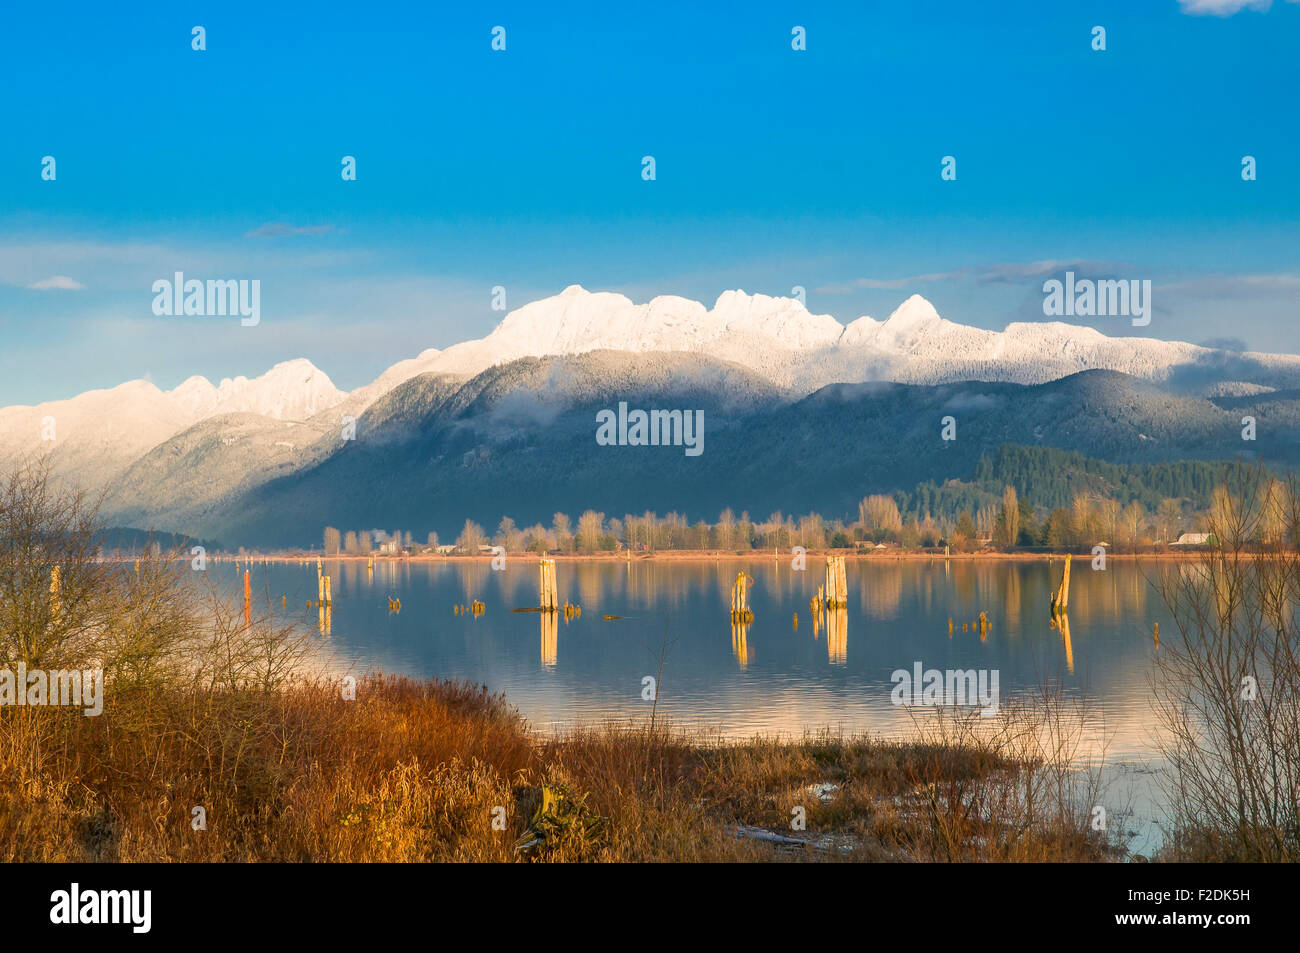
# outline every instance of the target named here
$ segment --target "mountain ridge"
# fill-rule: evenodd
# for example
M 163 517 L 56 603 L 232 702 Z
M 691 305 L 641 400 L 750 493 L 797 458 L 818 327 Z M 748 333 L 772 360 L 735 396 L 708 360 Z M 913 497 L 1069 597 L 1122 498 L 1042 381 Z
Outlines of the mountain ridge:
M 490 445 L 528 443 L 532 431 L 547 431 L 583 400 L 628 398 L 640 392 L 713 408 L 715 424 L 734 415 L 763 430 L 763 418 L 781 419 L 785 409 L 818 394 L 821 401 L 871 384 L 937 388 L 960 384 L 955 398 L 986 409 L 1009 400 L 997 385 L 1042 386 L 1091 371 L 1118 374 L 1113 395 L 1071 384 L 1074 394 L 1111 420 L 1113 433 L 1144 444 L 1155 441 L 1178 400 L 1197 399 L 1183 410 L 1206 417 L 1228 409 L 1207 401 L 1231 397 L 1233 410 L 1259 406 L 1289 427 L 1292 400 L 1267 396 L 1300 390 L 1300 356 L 1229 352 L 1180 342 L 1108 337 L 1096 329 L 1057 322 L 1014 322 L 998 333 L 949 321 L 920 295 L 910 295 L 883 322 L 864 315 L 845 325 L 828 315 L 812 315 L 798 299 L 724 291 L 711 308 L 689 299 L 662 295 L 638 305 L 624 295 L 574 286 L 510 312 L 489 335 L 398 361 L 366 385 L 345 393 L 306 358 L 280 362 L 258 377 L 209 380 L 193 375 L 168 392 L 141 380 L 30 407 L 0 409 L 0 465 L 32 455 L 46 456 L 67 483 L 107 492 L 108 511 L 123 525 L 138 525 L 156 512 L 170 514 L 176 531 L 224 534 L 219 511 L 260 488 L 326 465 L 342 451 L 349 419 L 357 423 L 357 447 L 385 441 L 399 447 L 420 442 L 422 428 L 461 421 L 445 444 L 461 457 L 441 456 L 442 465 L 459 467 Z M 1139 401 L 1157 433 L 1127 432 L 1120 417 L 1139 405 L 1131 398 L 1137 383 L 1157 388 Z M 1056 417 L 1049 386 L 1025 412 L 1046 414 L 1067 434 L 1076 432 L 1071 421 Z M 916 390 L 912 396 L 933 410 L 934 390 Z M 1015 435 L 1030 443 L 1043 438 L 1039 427 Z M 883 402 L 878 412 L 911 413 L 895 403 Z M 486 435 L 481 446 L 465 440 L 475 431 Z M 57 439 L 41 439 L 51 418 Z M 1096 439 L 1085 427 L 1078 439 Z

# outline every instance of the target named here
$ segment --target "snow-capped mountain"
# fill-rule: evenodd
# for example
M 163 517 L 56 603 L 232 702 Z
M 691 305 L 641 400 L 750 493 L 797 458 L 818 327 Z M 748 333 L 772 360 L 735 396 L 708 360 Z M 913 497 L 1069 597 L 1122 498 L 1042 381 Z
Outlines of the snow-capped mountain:
M 0 466 L 27 456 L 48 455 L 58 478 L 89 487 L 103 487 L 149 450 L 173 436 L 209 418 L 230 413 L 252 413 L 271 420 L 303 420 L 340 403 L 347 395 L 335 387 L 326 374 L 301 358 L 276 365 L 260 377 L 225 379 L 215 386 L 203 377 L 191 377 L 171 391 L 163 391 L 148 381 L 135 380 L 110 389 L 88 391 L 70 399 L 0 409 Z
M 809 393 L 829 383 L 880 380 L 908 383 L 936 383 L 971 380 L 1041 383 L 1088 369 L 1109 369 L 1151 380 L 1168 380 L 1180 368 L 1241 366 L 1257 376 L 1278 372 L 1282 382 L 1300 380 L 1300 357 L 1252 354 L 1232 355 L 1188 344 L 1140 337 L 1111 338 L 1094 329 L 1059 322 L 1013 323 L 999 333 L 944 320 L 920 295 L 911 295 L 884 322 L 863 316 L 844 326 L 832 316 L 812 314 L 799 300 L 725 291 L 711 308 L 683 297 L 661 296 L 639 305 L 619 293 L 591 293 L 576 285 L 555 296 L 533 302 L 511 312 L 491 334 L 393 366 L 381 379 L 393 385 L 422 372 L 473 375 L 493 365 L 524 357 L 571 355 L 605 349 L 629 352 L 674 351 L 700 353 L 744 366 L 797 393 Z M 1276 380 L 1254 380 L 1258 386 L 1280 386 Z M 372 399 L 390 388 L 373 388 Z
M 346 394 L 306 359 L 287 361 L 254 378 L 235 377 L 216 384 L 193 376 L 169 392 L 141 380 L 40 405 L 0 409 L 0 466 L 30 454 L 49 456 L 60 479 L 88 488 L 110 490 L 108 503 L 141 522 L 165 494 L 176 513 L 200 512 L 221 499 L 320 464 L 338 451 L 341 418 L 357 417 L 361 433 L 381 431 L 400 442 L 430 413 L 430 392 L 448 400 L 444 414 L 471 414 L 490 396 L 496 429 L 541 427 L 577 395 L 567 377 L 536 380 L 533 371 L 509 372 L 514 361 L 547 359 L 549 375 L 572 375 L 572 366 L 556 359 L 613 356 L 585 364 L 587 386 L 607 395 L 667 372 L 677 392 L 709 396 L 722 406 L 795 401 L 831 384 L 880 383 L 939 385 L 966 382 L 1043 384 L 1085 371 L 1114 371 L 1164 387 L 1172 395 L 1214 398 L 1300 389 L 1300 357 L 1218 351 L 1184 343 L 1137 337 L 1110 338 L 1094 329 L 1057 322 L 1014 323 L 997 333 L 946 320 L 921 296 L 911 295 L 884 322 L 863 316 L 844 326 L 832 316 L 812 314 L 797 300 L 727 290 L 711 307 L 677 296 L 661 296 L 641 305 L 615 293 L 591 293 L 576 285 L 510 312 L 487 337 L 421 353 L 393 365 L 372 382 Z

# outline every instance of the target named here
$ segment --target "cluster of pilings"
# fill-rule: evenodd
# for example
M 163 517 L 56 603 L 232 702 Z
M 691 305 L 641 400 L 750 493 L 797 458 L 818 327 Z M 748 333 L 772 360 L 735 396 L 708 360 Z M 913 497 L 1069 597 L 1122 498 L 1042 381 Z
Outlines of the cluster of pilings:
M 961 622 L 961 628 L 963 633 L 970 632 L 978 632 L 981 641 L 986 641 L 988 632 L 991 630 L 991 625 L 985 612 L 981 611 L 977 620 L 969 622 Z M 948 618 L 948 634 L 950 638 L 954 636 L 954 623 L 952 617 Z

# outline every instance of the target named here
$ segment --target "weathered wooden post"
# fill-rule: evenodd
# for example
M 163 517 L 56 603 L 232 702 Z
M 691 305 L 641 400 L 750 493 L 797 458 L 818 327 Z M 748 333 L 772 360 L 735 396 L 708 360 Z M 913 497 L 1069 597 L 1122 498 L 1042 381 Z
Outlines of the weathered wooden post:
M 1071 555 L 1066 554 L 1061 584 L 1052 600 L 1052 612 L 1054 616 L 1064 614 L 1068 608 L 1069 587 L 1070 579 Z
M 244 592 L 244 608 L 245 628 L 251 627 L 251 588 L 250 575 L 249 571 L 245 570 L 243 582 Z
M 733 623 L 749 623 L 753 621 L 753 614 L 747 604 L 747 587 L 754 581 L 742 570 L 738 575 L 732 589 L 731 608 L 731 619 Z
M 827 556 L 826 577 L 824 589 L 824 603 L 827 608 L 843 608 L 847 606 L 847 581 L 844 557 L 840 556 Z
M 551 559 L 540 559 L 539 564 L 539 604 L 542 612 L 555 612 L 559 609 L 558 600 L 558 590 L 555 574 L 555 561 Z

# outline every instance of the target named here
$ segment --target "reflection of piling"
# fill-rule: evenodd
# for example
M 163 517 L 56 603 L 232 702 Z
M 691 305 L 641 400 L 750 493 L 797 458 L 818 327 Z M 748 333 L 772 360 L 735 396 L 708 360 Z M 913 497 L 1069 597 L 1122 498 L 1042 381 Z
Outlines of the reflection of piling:
M 556 613 L 544 611 L 540 613 L 540 645 L 541 663 L 544 669 L 552 669 L 556 667 L 558 656 L 558 617 Z
M 830 609 L 847 607 L 848 602 L 845 563 L 843 556 L 828 556 L 826 566 L 826 579 L 824 588 L 825 606 Z
M 558 594 L 555 573 L 555 561 L 551 559 L 542 559 L 539 563 L 539 584 L 540 596 L 539 605 L 543 612 L 555 612 L 559 609 Z
M 845 608 L 826 609 L 827 646 L 829 663 L 833 665 L 844 665 L 847 661 L 847 627 L 848 613 Z
M 1074 669 L 1071 636 L 1070 632 L 1068 614 L 1062 611 L 1055 621 L 1062 635 L 1066 657 L 1068 673 L 1073 674 Z
M 331 577 L 328 575 L 324 575 L 324 602 L 327 608 L 332 608 L 332 596 Z
M 734 614 L 731 629 L 731 633 L 733 653 L 739 666 L 742 670 L 748 667 L 749 655 L 747 640 L 748 623 L 735 619 Z
M 753 621 L 753 614 L 747 603 L 747 592 L 748 586 L 753 584 L 753 579 L 743 571 L 738 574 L 732 590 L 730 617 L 733 623 L 749 623 Z

